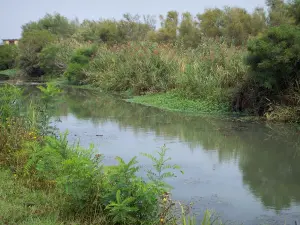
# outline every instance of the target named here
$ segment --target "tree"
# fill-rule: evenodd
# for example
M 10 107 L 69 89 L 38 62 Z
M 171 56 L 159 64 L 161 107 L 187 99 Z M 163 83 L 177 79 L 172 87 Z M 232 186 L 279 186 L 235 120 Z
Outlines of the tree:
M 300 0 L 291 0 L 289 3 L 288 9 L 289 11 L 293 17 L 296 25 L 300 25 Z
M 208 9 L 202 14 L 198 14 L 197 17 L 199 21 L 201 32 L 206 36 L 216 38 L 214 37 L 219 37 L 222 35 L 222 31 L 224 24 L 224 12 L 221 10 L 216 8 L 214 9 Z
M 17 54 L 17 47 L 14 45 L 4 45 L 0 46 L 0 70 L 3 70 L 10 69 L 14 67 L 15 67 Z
M 19 45 L 20 53 L 20 58 L 19 63 L 20 67 L 23 71 L 26 74 L 30 76 L 40 76 L 44 74 L 44 72 L 41 68 L 39 64 L 39 55 L 43 48 L 48 44 L 54 41 L 55 40 L 55 36 L 48 31 L 46 30 L 33 30 L 35 31 L 31 31 L 23 32 L 23 35 Z
M 36 22 L 31 22 L 26 24 L 22 26 L 23 33 L 26 32 L 37 30 L 46 30 L 53 34 L 57 35 L 61 37 L 69 37 L 73 35 L 78 27 L 79 22 L 76 20 L 70 21 L 65 17 L 57 13 L 53 14 L 55 15 L 47 14 L 43 17 L 43 18 Z
M 288 5 L 286 4 L 285 4 L 284 0 L 266 0 L 266 5 L 267 5 L 269 9 L 269 13 L 268 22 L 269 26 L 278 26 L 286 24 L 293 24 L 295 23 L 295 19 L 292 16 L 288 9 Z
M 271 28 L 261 36 L 254 39 L 249 42 L 248 49 L 249 55 L 248 53 L 247 63 L 251 67 L 253 78 L 259 82 L 260 86 L 267 88 L 276 94 L 295 84 L 300 77 L 300 28 L 289 25 L 282 25 L 280 26 Z
M 124 37 L 125 41 L 138 41 L 145 40 L 147 36 L 147 35 L 150 31 L 154 30 L 153 21 L 151 21 L 151 17 L 144 17 L 144 21 L 145 22 L 141 21 L 141 17 L 138 15 L 133 16 L 129 14 L 125 14 L 123 15 L 124 19 L 118 22 L 118 26 L 119 34 Z
M 252 31 L 251 22 L 251 17 L 247 12 L 245 9 L 239 8 L 233 8 L 227 7 L 226 9 L 225 7 L 224 18 L 224 27 L 222 30 L 223 35 L 227 40 L 229 42 L 233 42 L 233 44 L 238 45 L 245 44 L 247 41 Z
M 187 13 L 183 13 L 181 22 L 178 31 L 179 29 L 179 39 L 184 42 L 182 43 L 186 46 L 184 47 L 197 47 L 200 42 L 201 37 L 200 32 L 200 31 L 197 27 L 197 25 L 195 21 L 194 22 L 192 16 L 190 13 L 186 12 Z
M 178 12 L 174 11 L 169 11 L 166 18 L 165 18 L 162 16 L 160 16 L 161 24 L 161 28 L 158 30 L 157 35 L 157 41 L 162 42 L 173 42 L 176 40 L 177 36 L 177 31 L 179 19 L 178 20 L 179 15 Z
M 251 25 L 252 29 L 251 33 L 254 37 L 255 36 L 260 33 L 264 31 L 267 27 L 267 21 L 266 14 L 263 8 L 259 8 L 259 7 L 255 9 L 251 16 Z

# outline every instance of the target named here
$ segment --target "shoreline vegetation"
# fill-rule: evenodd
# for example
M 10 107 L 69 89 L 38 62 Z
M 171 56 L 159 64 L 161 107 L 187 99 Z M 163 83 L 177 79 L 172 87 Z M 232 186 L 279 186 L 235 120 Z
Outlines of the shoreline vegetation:
M 127 96 L 138 96 L 131 99 L 134 102 L 163 107 L 170 110 L 182 111 L 185 105 L 188 111 L 203 113 L 238 113 L 262 117 L 269 121 L 298 122 L 300 117 L 299 110 L 300 93 L 299 82 L 300 32 L 299 24 L 300 4 L 299 0 L 284 1 L 280 0 L 266 0 L 267 11 L 263 8 L 256 8 L 252 12 L 236 7 L 212 8 L 194 16 L 187 12 L 180 14 L 175 11 L 170 11 L 165 15 L 160 16 L 161 27 L 156 29 L 156 17 L 125 14 L 122 20 L 104 19 L 93 21 L 85 20 L 81 23 L 77 20 L 71 20 L 59 14 L 49 14 L 37 21 L 30 22 L 22 26 L 22 38 L 17 46 L 6 45 L 0 46 L 0 70 L 17 69 L 17 75 L 13 74 L 15 79 L 26 79 L 57 80 L 65 84 L 84 85 L 98 89 L 104 92 L 125 94 Z

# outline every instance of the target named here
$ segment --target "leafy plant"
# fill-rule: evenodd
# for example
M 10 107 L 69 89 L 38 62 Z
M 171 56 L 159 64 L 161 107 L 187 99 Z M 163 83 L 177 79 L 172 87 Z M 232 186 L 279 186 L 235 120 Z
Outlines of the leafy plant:
M 164 186 L 171 187 L 163 181 L 167 178 L 177 177 L 176 176 L 173 172 L 167 170 L 179 170 L 183 174 L 183 170 L 180 170 L 180 166 L 175 164 L 168 164 L 168 163 L 171 159 L 170 157 L 166 158 L 166 153 L 168 149 L 167 149 L 165 145 L 159 150 L 161 151 L 157 151 L 158 157 L 156 157 L 150 154 L 146 153 L 142 153 L 143 156 L 145 156 L 151 160 L 153 164 L 153 167 L 154 171 L 150 170 L 147 171 L 147 175 L 150 181 L 154 182 L 160 186 Z
M 109 205 L 105 206 L 107 211 L 108 209 L 109 213 L 108 215 L 113 217 L 112 222 L 115 224 L 132 224 L 136 223 L 136 218 L 132 215 L 139 210 L 137 209 L 139 208 L 130 206 L 135 200 L 133 197 L 126 197 L 123 201 L 121 197 L 121 192 L 119 189 L 116 194 L 116 202 L 112 201 Z

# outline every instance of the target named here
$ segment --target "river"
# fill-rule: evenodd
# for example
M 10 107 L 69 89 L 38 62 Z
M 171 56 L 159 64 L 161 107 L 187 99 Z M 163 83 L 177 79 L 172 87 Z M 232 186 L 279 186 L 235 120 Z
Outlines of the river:
M 138 156 L 139 162 L 145 168 L 151 167 L 151 163 L 139 153 L 143 152 L 152 153 L 165 144 L 169 150 L 168 155 L 172 158 L 172 162 L 180 165 L 184 171 L 183 175 L 179 173 L 177 177 L 168 181 L 174 188 L 173 193 L 173 199 L 194 203 L 194 213 L 201 215 L 204 209 L 213 209 L 225 224 L 243 224 L 247 225 L 258 224 L 295 224 L 295 220 L 300 222 L 300 130 L 291 125 L 279 124 L 269 124 L 261 122 L 244 122 L 234 118 L 217 118 L 210 116 L 199 116 L 170 112 L 126 102 L 119 98 L 92 91 L 73 88 L 66 88 L 64 94 L 64 101 L 60 105 L 56 117 L 60 121 L 55 123 L 57 128 L 62 132 L 69 130 L 69 142 L 80 140 L 81 145 L 88 147 L 92 142 L 99 153 L 105 154 L 105 164 L 115 164 L 114 156 L 119 156 L 127 160 L 134 156 Z

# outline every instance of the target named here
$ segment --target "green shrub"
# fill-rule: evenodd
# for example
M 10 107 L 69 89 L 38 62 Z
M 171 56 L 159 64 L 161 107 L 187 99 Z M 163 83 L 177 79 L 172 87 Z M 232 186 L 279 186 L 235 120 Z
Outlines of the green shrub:
M 70 62 L 68 65 L 66 72 L 64 74 L 67 78 L 70 83 L 75 84 L 81 84 L 85 83 L 86 75 L 84 71 L 88 66 L 90 59 L 95 53 L 97 49 L 96 46 L 92 45 L 94 46 L 83 47 L 85 48 L 80 48 L 75 51 L 71 57 Z
M 84 72 L 83 69 L 86 68 L 86 65 L 84 65 L 76 63 L 72 63 L 68 64 L 68 67 L 64 74 L 68 80 L 71 84 L 82 84 L 84 81 L 86 77 Z
M 260 86 L 267 88 L 276 94 L 285 89 L 295 82 L 299 78 L 300 72 L 300 29 L 295 26 L 285 25 L 271 28 L 264 34 L 250 41 L 248 45 L 248 55 L 247 62 L 251 69 L 253 78 L 258 81 Z
M 88 64 L 89 60 L 89 59 L 88 57 L 84 55 L 77 54 L 73 56 L 72 57 L 70 61 L 70 63 L 75 63 L 83 65 Z

